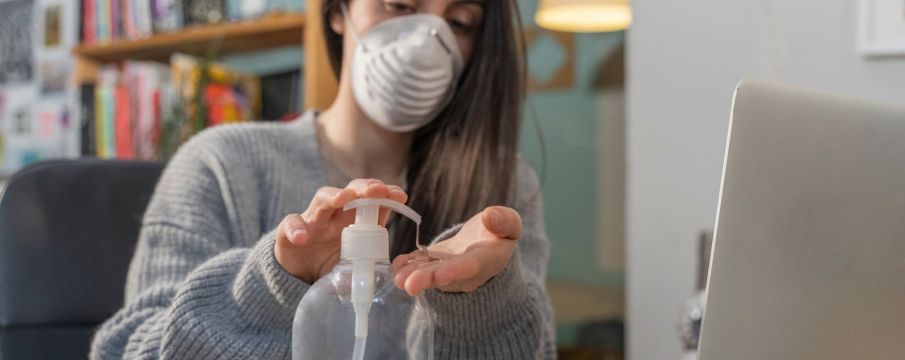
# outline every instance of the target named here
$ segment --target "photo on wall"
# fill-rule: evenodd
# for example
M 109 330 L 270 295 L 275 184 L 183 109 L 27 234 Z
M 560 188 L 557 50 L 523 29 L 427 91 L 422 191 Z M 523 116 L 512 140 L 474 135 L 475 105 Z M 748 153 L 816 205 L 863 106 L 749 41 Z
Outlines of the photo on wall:
M 42 95 L 61 95 L 66 92 L 70 73 L 71 73 L 71 62 L 66 59 L 52 59 L 41 61 L 38 67 L 40 91 Z
M 17 138 L 27 138 L 32 136 L 32 123 L 33 103 L 34 99 L 26 93 L 13 96 L 16 92 L 7 92 L 8 97 L 4 109 L 4 121 L 8 127 L 7 136 Z
M 31 0 L 12 0 L 0 2 L 0 50 L 0 85 L 23 83 L 31 81 L 33 74 L 32 64 L 33 60 L 32 25 L 32 16 L 35 2 Z
M 44 13 L 44 21 L 43 25 L 44 29 L 44 46 L 48 48 L 58 47 L 62 42 L 63 10 L 63 6 L 58 4 L 45 8 Z

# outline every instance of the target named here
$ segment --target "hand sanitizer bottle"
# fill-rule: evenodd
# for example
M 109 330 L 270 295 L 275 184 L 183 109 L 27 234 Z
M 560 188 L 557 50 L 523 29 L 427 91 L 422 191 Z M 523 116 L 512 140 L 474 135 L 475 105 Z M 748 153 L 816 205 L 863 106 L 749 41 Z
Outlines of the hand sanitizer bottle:
M 375 359 L 432 359 L 433 323 L 432 316 L 421 296 L 412 297 L 394 285 L 394 271 L 389 260 L 389 237 L 386 228 L 377 224 L 380 206 L 390 208 L 420 224 L 421 217 L 409 207 L 395 201 L 384 199 L 359 199 L 345 204 L 344 210 L 356 209 L 355 223 L 343 229 L 341 237 L 341 259 L 331 272 L 320 279 L 310 288 L 300 302 L 294 319 L 292 335 L 292 356 L 293 360 L 325 359 L 352 360 Z

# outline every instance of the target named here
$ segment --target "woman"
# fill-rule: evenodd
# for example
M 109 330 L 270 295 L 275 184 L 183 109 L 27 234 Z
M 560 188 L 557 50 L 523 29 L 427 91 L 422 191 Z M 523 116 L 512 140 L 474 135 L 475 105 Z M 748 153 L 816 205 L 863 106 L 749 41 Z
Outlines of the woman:
M 293 314 L 306 289 L 339 261 L 339 233 L 353 218 L 340 210 L 345 202 L 364 197 L 387 198 L 407 203 L 422 215 L 421 239 L 432 239 L 428 252 L 442 256 L 442 262 L 409 262 L 415 247 L 415 226 L 406 221 L 390 221 L 397 286 L 412 294 L 424 293 L 438 317 L 434 346 L 438 358 L 468 358 L 521 359 L 554 357 L 552 317 L 543 284 L 548 252 L 537 179 L 532 170 L 515 156 L 523 95 L 522 48 L 515 0 L 325 0 L 324 22 L 330 59 L 340 78 L 336 102 L 323 112 L 309 111 L 294 123 L 223 126 L 200 134 L 183 146 L 164 172 L 145 217 L 127 283 L 125 307 L 103 325 L 94 338 L 92 358 L 288 358 Z

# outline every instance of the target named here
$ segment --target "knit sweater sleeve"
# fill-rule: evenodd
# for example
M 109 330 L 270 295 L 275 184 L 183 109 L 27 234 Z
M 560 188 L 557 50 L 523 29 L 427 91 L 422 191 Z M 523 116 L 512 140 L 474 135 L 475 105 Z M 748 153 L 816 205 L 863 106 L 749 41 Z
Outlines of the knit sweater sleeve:
M 128 275 L 125 306 L 102 326 L 93 338 L 91 359 L 158 359 L 287 358 L 293 309 L 309 286 L 285 272 L 275 259 L 273 250 L 275 239 L 273 232 L 263 235 L 252 248 L 242 248 L 241 224 L 231 203 L 232 190 L 219 157 L 214 134 L 207 132 L 199 135 L 181 148 L 164 172 L 145 215 L 136 250 Z
M 472 293 L 447 293 L 431 289 L 424 294 L 435 313 L 437 324 L 435 331 L 435 350 L 439 359 L 555 359 L 555 350 L 552 312 L 544 284 L 549 251 L 549 242 L 544 225 L 540 184 L 533 170 L 525 162 L 520 162 L 517 175 L 518 193 L 515 208 L 523 218 L 523 231 L 516 250 L 504 270 Z M 458 226 L 438 236 L 437 241 L 450 237 L 458 231 Z

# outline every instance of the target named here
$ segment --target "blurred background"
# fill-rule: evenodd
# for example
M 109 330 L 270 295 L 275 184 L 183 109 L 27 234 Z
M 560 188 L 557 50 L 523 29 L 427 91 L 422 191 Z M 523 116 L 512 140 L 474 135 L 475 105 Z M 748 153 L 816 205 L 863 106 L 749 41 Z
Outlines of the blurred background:
M 41 161 L 63 158 L 92 157 L 111 159 L 166 161 L 180 144 L 205 127 L 244 121 L 290 121 L 307 107 L 325 107 L 333 97 L 304 91 L 307 86 L 328 87 L 333 75 L 326 70 L 316 10 L 320 1 L 298 0 L 217 1 L 193 0 L 0 0 L 0 174 L 5 180 L 22 168 Z M 535 22 L 540 10 L 575 5 L 559 1 L 519 0 L 527 45 L 529 90 L 522 135 L 522 152 L 543 177 L 547 228 L 553 244 L 549 270 L 549 293 L 556 311 L 557 340 L 564 357 L 621 359 L 624 348 L 625 281 L 624 216 L 624 30 L 626 24 L 574 28 L 575 21 L 587 15 L 554 15 L 547 29 Z
M 552 245 L 547 287 L 555 312 L 561 359 L 693 359 L 707 253 L 716 207 L 733 86 L 742 78 L 771 79 L 881 100 L 901 102 L 905 96 L 905 0 L 687 0 L 683 1 L 625 0 L 518 0 L 527 42 L 529 87 L 520 150 L 542 176 L 547 228 Z M 315 0 L 0 0 L 0 178 L 4 183 L 19 169 L 43 160 L 85 157 L 165 162 L 182 142 L 206 127 L 245 121 L 290 121 L 306 108 L 327 106 L 333 95 L 307 92 L 304 88 L 329 86 L 332 76 L 325 60 Z

